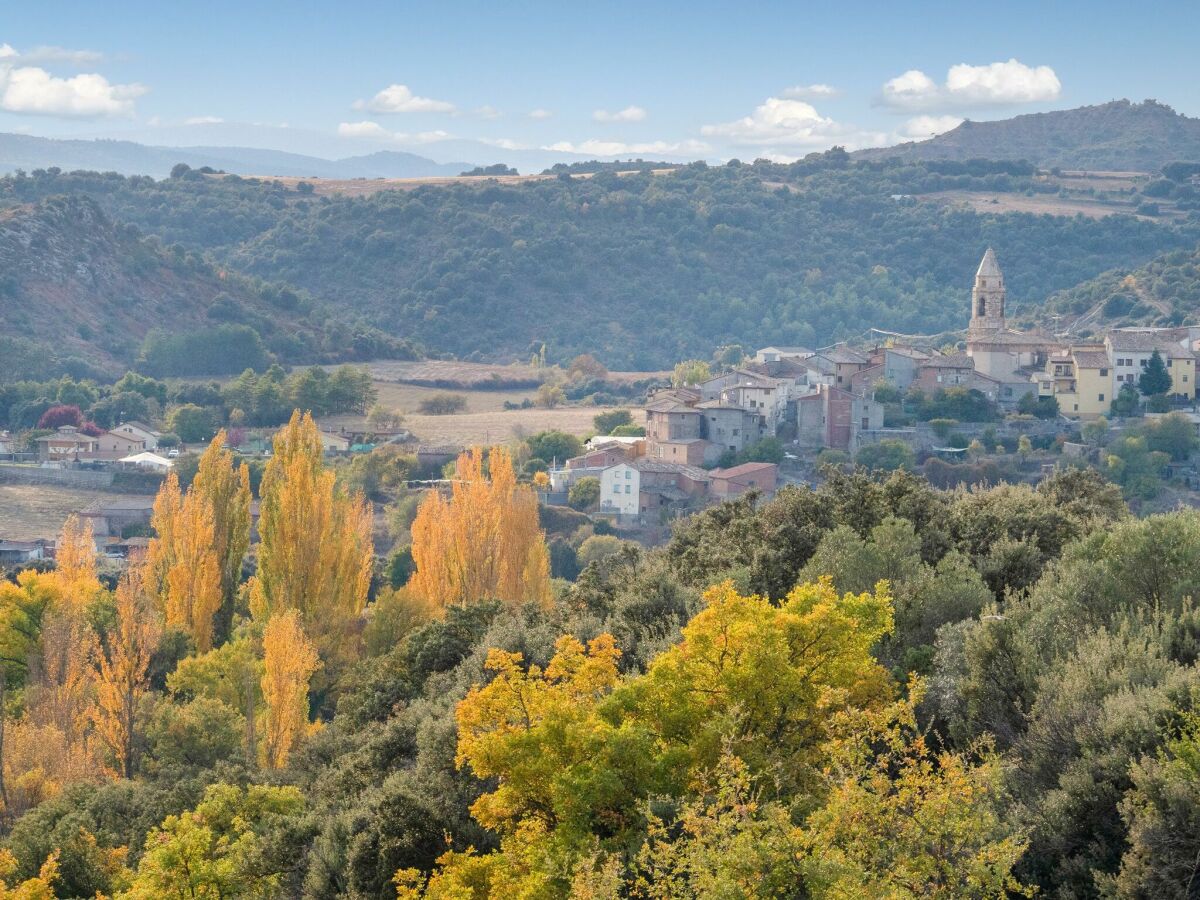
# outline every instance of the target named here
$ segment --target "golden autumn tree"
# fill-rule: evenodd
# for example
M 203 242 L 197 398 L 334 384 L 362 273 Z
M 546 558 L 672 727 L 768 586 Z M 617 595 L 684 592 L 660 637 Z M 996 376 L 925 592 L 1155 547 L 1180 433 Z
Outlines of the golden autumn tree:
M 250 544 L 251 496 L 248 465 L 235 466 L 234 454 L 225 446 L 226 434 L 223 430 L 218 433 L 200 459 L 190 491 L 202 499 L 212 510 L 213 524 L 212 548 L 215 553 L 219 576 L 221 601 L 215 624 L 217 640 L 222 641 L 227 638 L 230 631 L 243 560 Z
M 207 652 L 212 646 L 214 618 L 221 604 L 221 581 L 215 542 L 214 510 L 209 501 L 194 490 L 181 499 L 177 477 L 171 472 L 165 481 L 156 500 L 152 523 L 158 535 L 151 543 L 147 556 L 146 569 L 149 579 L 148 588 L 164 616 L 167 626 L 180 628 L 192 634 L 198 651 Z
M 251 610 L 256 620 L 268 620 L 283 611 L 297 610 L 302 624 L 327 661 L 344 658 L 354 646 L 353 624 L 365 608 L 373 558 L 370 505 L 359 495 L 349 496 L 335 485 L 335 475 L 324 466 L 320 434 L 310 415 L 297 412 L 275 438 L 272 457 L 265 470 L 261 488 L 260 541 L 257 572 L 251 583 Z
M 149 689 L 148 672 L 151 656 L 157 646 L 160 630 L 147 598 L 139 568 L 131 567 L 119 583 L 116 593 L 116 625 L 107 635 L 93 668 L 95 703 L 90 712 L 95 732 L 114 758 L 120 773 L 127 778 L 133 776 L 135 759 L 135 720 L 140 701 Z
M 412 527 L 412 551 L 416 571 L 409 585 L 414 595 L 443 606 L 496 598 L 512 604 L 532 600 L 547 606 L 551 601 L 548 549 L 539 526 L 537 497 L 532 489 L 517 482 L 509 452 L 499 447 L 490 449 L 485 473 L 483 451 L 476 447 L 458 458 L 451 496 L 447 499 L 435 491 L 425 495 Z
M 267 706 L 264 751 L 265 765 L 277 769 L 285 765 L 292 748 L 308 722 L 308 692 L 310 679 L 320 666 L 317 650 L 304 634 L 298 611 L 291 609 L 275 614 L 268 622 L 263 634 L 264 672 L 261 682 L 262 694 Z
M 96 573 L 97 557 L 91 521 L 82 521 L 78 515 L 72 514 L 65 522 L 57 543 L 55 557 L 56 563 L 55 578 L 61 590 L 63 602 L 68 606 L 79 608 L 86 606 L 101 589 Z

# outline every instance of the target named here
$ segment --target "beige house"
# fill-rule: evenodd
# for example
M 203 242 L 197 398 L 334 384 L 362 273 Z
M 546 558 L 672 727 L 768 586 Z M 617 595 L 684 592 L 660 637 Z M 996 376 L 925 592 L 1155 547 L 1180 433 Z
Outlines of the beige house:
M 79 432 L 75 426 L 60 426 L 55 433 L 37 438 L 38 458 L 44 461 L 65 461 L 91 457 L 99 447 L 99 439 Z

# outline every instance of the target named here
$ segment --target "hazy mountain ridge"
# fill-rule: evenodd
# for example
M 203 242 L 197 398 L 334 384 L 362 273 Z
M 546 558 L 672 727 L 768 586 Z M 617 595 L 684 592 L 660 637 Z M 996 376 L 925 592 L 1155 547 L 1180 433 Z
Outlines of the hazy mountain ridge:
M 0 174 L 56 167 L 67 171 L 84 170 L 165 177 L 178 162 L 196 168 L 207 167 L 243 175 L 269 175 L 332 178 L 401 178 L 457 175 L 475 164 L 464 162 L 439 163 L 425 157 L 401 151 L 386 151 L 334 160 L 270 149 L 211 146 L 179 147 L 153 146 L 122 140 L 62 140 L 8 133 L 0 135 Z
M 858 151 L 855 157 L 872 160 L 895 158 L 919 160 L 1024 159 L 1046 168 L 1156 172 L 1165 164 L 1177 161 L 1200 161 L 1200 120 L 1179 114 L 1170 107 L 1150 99 L 1139 104 L 1123 99 L 1099 105 L 1017 116 L 1009 119 L 986 122 L 965 121 L 955 129 L 923 141 Z

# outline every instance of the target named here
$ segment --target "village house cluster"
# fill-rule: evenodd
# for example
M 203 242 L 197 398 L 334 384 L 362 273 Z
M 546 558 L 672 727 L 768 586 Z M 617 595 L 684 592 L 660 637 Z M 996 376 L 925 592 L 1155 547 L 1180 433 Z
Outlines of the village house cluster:
M 674 511 L 730 497 L 753 488 L 772 494 L 780 476 L 774 463 L 752 462 L 720 467 L 721 460 L 735 459 L 769 436 L 811 450 L 830 448 L 851 453 L 886 438 L 914 440 L 915 429 L 887 427 L 876 391 L 884 384 L 902 393 L 917 389 L 931 397 L 951 387 L 977 392 L 1002 410 L 1014 411 L 1026 396 L 1054 397 L 1062 417 L 1085 420 L 1106 414 L 1123 385 L 1135 386 L 1157 351 L 1171 376 L 1171 397 L 1194 402 L 1199 327 L 1115 330 L 1095 342 L 1075 343 L 1037 331 L 1022 332 L 1009 327 L 1006 315 L 1006 286 L 995 253 L 989 247 L 976 271 L 964 353 L 892 341 L 865 350 L 842 345 L 821 349 L 769 346 L 758 350 L 753 360 L 697 384 L 657 391 L 645 403 L 645 438 L 598 437 L 589 442 L 587 453 L 551 470 L 551 496 L 562 498 L 580 478 L 595 477 L 601 482 L 599 510 L 627 522 L 652 522 Z

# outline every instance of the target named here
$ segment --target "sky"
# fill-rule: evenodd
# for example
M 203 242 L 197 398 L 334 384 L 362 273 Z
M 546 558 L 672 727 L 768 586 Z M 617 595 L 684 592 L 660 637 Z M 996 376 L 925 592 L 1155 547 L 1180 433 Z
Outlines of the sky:
M 1144 12 L 1120 2 L 890 3 L 681 3 L 558 3 L 254 2 L 19 2 L 0 0 L 0 130 L 55 137 L 116 137 L 163 145 L 221 144 L 265 147 L 331 157 L 400 148 L 445 162 L 470 141 L 500 149 L 533 149 L 621 157 L 790 160 L 837 144 L 853 149 L 928 137 L 968 119 L 983 120 L 1129 98 L 1155 98 L 1190 116 L 1200 115 L 1200 57 L 1193 48 L 1200 25 L 1200 3 L 1155 2 Z

